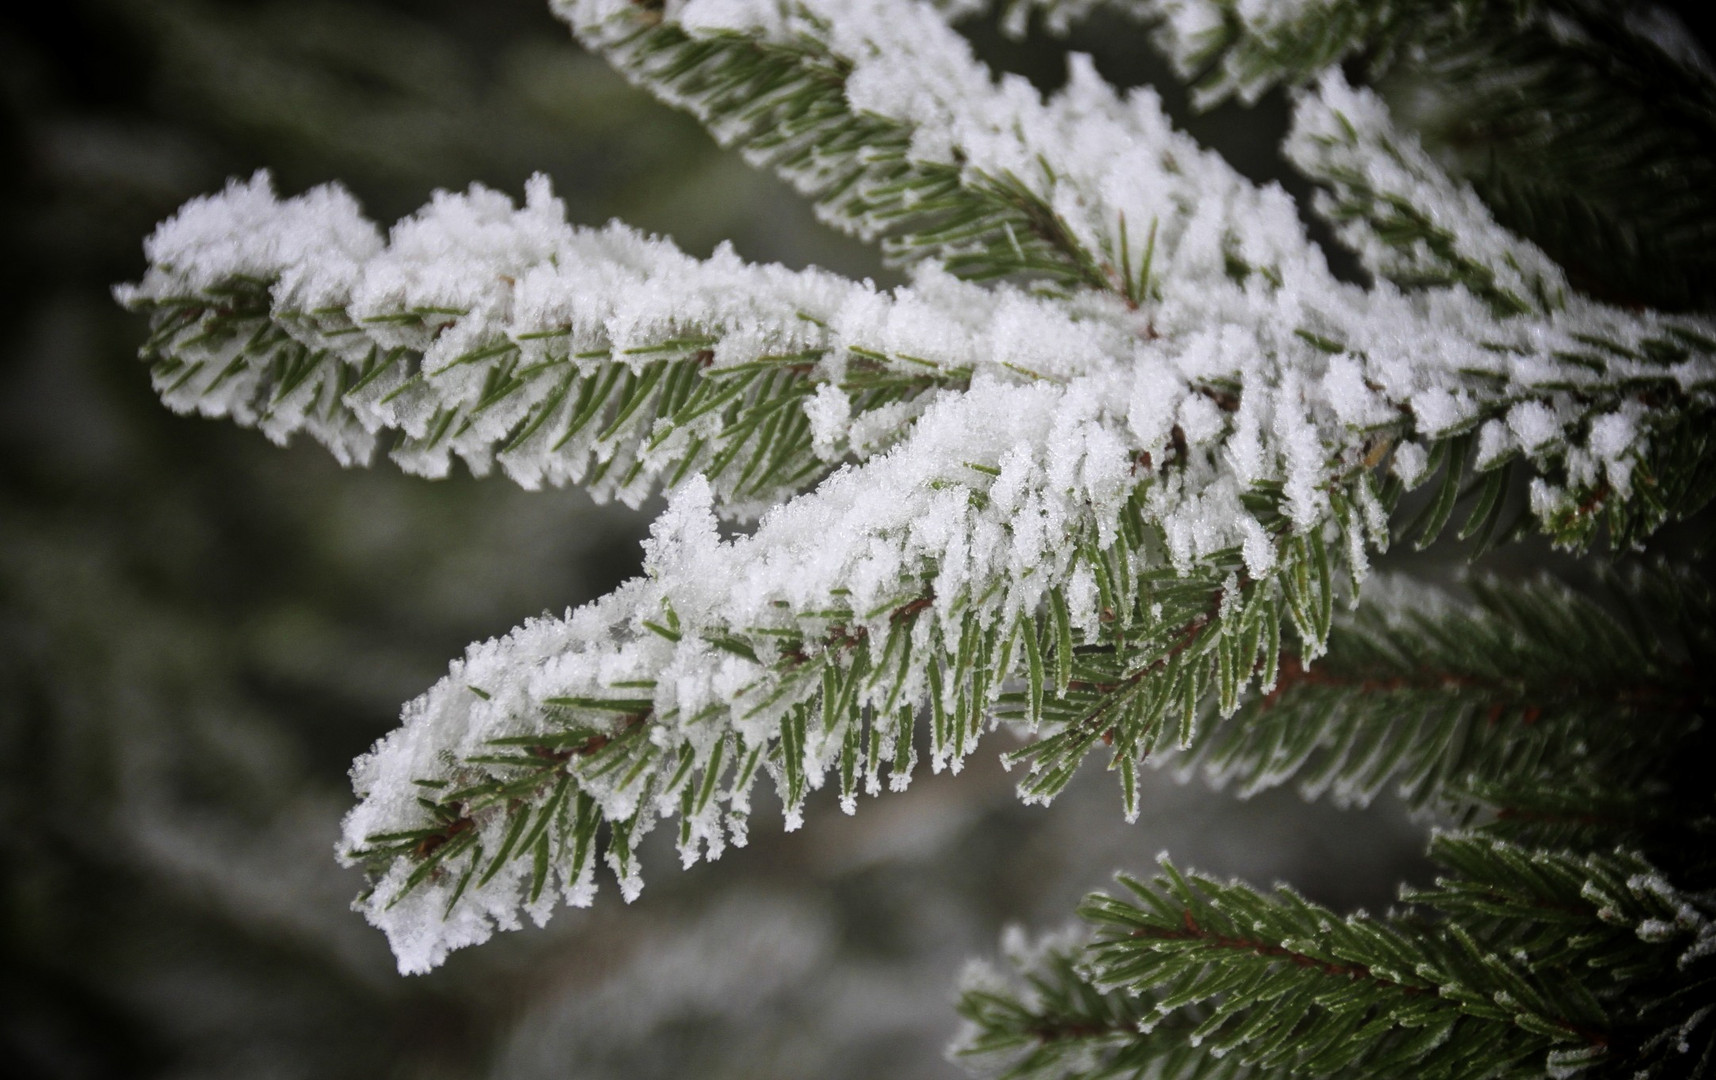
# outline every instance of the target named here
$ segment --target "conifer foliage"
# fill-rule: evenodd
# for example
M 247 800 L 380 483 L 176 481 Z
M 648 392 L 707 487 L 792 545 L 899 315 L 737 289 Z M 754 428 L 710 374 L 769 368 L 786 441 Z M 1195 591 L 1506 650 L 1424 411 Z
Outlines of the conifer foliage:
M 571 226 L 545 178 L 531 179 L 522 208 L 490 189 L 443 194 L 383 236 L 338 186 L 280 200 L 263 174 L 187 205 L 148 241 L 149 271 L 118 297 L 152 322 L 144 356 L 167 405 L 325 444 L 345 464 L 367 463 L 380 445 L 407 472 L 500 469 L 523 486 L 574 484 L 631 503 L 665 492 L 641 576 L 596 603 L 473 646 L 358 765 L 341 855 L 371 872 L 360 906 L 411 973 L 563 903 L 589 904 L 602 862 L 634 897 L 639 840 L 672 818 L 686 865 L 746 841 L 752 788 L 767 776 L 796 828 L 810 792 L 833 785 L 843 806 L 908 784 L 924 744 L 932 770 L 957 769 L 989 731 L 1012 727 L 1022 798 L 1051 801 L 1088 757 L 1105 761 L 1135 817 L 1143 763 L 1171 766 L 1247 793 L 1280 783 L 1359 804 L 1391 786 L 1444 823 L 1430 850 L 1448 876 L 1383 915 L 1337 915 L 1294 894 L 1163 869 L 1083 905 L 1086 932 L 1016 949 L 1014 974 L 975 973 L 963 993 L 962 1061 L 1017 1076 L 1696 1076 L 1716 1068 L 1716 873 L 1706 717 L 1716 604 L 1699 576 L 1670 566 L 1611 575 L 1596 599 L 1549 582 L 1473 581 L 1464 600 L 1394 578 L 1367 582 L 1371 553 L 1456 536 L 1476 554 L 1534 533 L 1570 550 L 1633 550 L 1716 495 L 1716 324 L 1707 313 L 1716 91 L 1709 63 L 1672 24 L 1597 0 L 1475 0 L 1455 5 L 1113 0 L 1147 25 L 1204 103 L 1290 86 L 1294 116 L 1282 153 L 1320 189 L 1309 207 L 1250 181 L 1172 126 L 1151 88 L 1116 91 L 1078 54 L 1054 95 L 985 69 L 947 21 L 973 7 L 890 0 L 555 0 L 580 42 L 806 196 L 830 225 L 879 242 L 910 280 L 891 292 L 822 272 L 746 264 L 727 248 L 702 261 L 623 226 Z M 1357 256 L 1369 286 L 1336 278 L 1299 214 L 1320 214 Z M 1016 4 L 1005 24 L 1065 27 L 1103 4 Z M 1498 98 L 1454 124 L 1424 101 L 1459 103 L 1480 83 Z

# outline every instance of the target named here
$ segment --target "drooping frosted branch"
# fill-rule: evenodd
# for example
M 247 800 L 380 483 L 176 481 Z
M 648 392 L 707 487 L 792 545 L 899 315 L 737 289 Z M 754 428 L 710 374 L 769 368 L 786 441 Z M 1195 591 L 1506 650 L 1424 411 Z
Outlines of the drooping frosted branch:
M 354 776 L 365 799 L 347 821 L 346 844 L 352 855 L 385 869 L 369 906 L 408 971 L 431 967 L 450 948 L 486 937 L 492 921 L 512 926 L 521 902 L 542 919 L 559 894 L 584 903 L 591 889 L 596 823 L 613 822 L 608 856 L 629 896 L 638 886 L 630 852 L 658 815 L 678 811 L 685 857 L 719 853 L 729 832 L 742 843 L 750 788 L 759 768 L 773 774 L 791 819 L 833 766 L 848 804 L 859 786 L 877 790 L 881 762 L 893 761 L 896 787 L 909 775 L 914 712 L 927 697 L 934 703 L 936 768 L 969 753 L 1004 673 L 1036 645 L 1036 609 L 1046 591 L 1068 585 L 1079 539 L 1092 544 L 1129 492 L 1129 457 L 1104 425 L 1094 394 L 980 382 L 965 395 L 934 404 L 902 445 L 770 514 L 752 537 L 720 542 L 704 484 L 693 482 L 656 525 L 647 561 L 649 576 L 566 618 L 530 622 L 504 640 L 478 645 L 441 683 L 407 709 L 405 725 L 360 764 Z M 1081 628 L 1097 624 L 1094 592 L 1073 588 L 1065 609 Z M 429 795 L 447 820 L 425 819 L 421 796 Z
M 1009 168 L 1052 153 L 1060 162 L 1046 196 L 1086 250 L 1106 251 L 1119 288 L 1052 311 L 1047 303 L 929 281 L 897 304 L 825 276 L 690 261 L 660 245 L 567 229 L 548 202 L 515 217 L 493 197 L 445 200 L 399 230 L 409 250 L 387 253 L 347 207 L 331 251 L 371 245 L 328 270 L 302 249 L 277 321 L 261 324 L 256 286 L 231 282 L 252 306 L 240 311 L 179 294 L 166 271 L 134 299 L 176 307 L 162 327 L 167 395 L 182 406 L 253 414 L 277 434 L 301 423 L 353 456 L 382 425 L 405 430 L 400 456 L 427 472 L 443 471 L 452 445 L 482 468 L 493 451 L 525 481 L 575 479 L 636 499 L 655 481 L 705 469 L 724 498 L 749 495 L 752 507 L 820 471 L 809 447 L 838 458 L 845 419 L 859 413 L 859 451 L 896 428 L 905 399 L 993 360 L 1029 376 L 1087 371 L 1094 356 L 1178 355 L 1185 362 L 1131 411 L 1140 445 L 1160 461 L 1173 446 L 1214 444 L 1227 431 L 1220 407 L 1247 368 L 1278 386 L 1285 370 L 1329 384 L 1323 400 L 1349 427 L 1399 430 L 1404 417 L 1430 442 L 1477 429 L 1475 464 L 1485 470 L 1525 450 L 1547 474 L 1535 505 L 1568 542 L 1586 539 L 1614 505 L 1633 506 L 1617 530 L 1630 539 L 1698 496 L 1699 433 L 1682 429 L 1683 414 L 1650 406 L 1707 388 L 1709 327 L 1581 305 L 1550 320 L 1499 320 L 1448 292 L 1416 301 L 1334 282 L 1278 189 L 1257 189 L 1171 128 L 1148 91 L 1121 101 L 1084 65 L 1054 103 L 989 84 L 945 26 L 913 6 L 867 1 L 847 13 L 856 28 L 829 40 L 865 55 L 905 33 L 923 66 L 854 64 L 834 96 L 886 82 L 857 118 L 887 107 L 921 120 L 911 152 Z M 727 48 L 764 49 L 776 32 L 802 44 L 820 24 L 715 33 L 715 10 L 659 50 L 694 69 Z M 1258 439 L 1276 407 L 1256 397 L 1234 417 L 1237 478 L 1247 486 L 1274 468 Z M 668 32 L 625 6 L 583 13 L 630 49 Z M 1320 514 L 1309 442 L 1288 493 L 1301 528 Z M 384 283 L 318 325 L 316 289 L 341 298 L 372 276 Z M 807 162 L 868 161 L 863 150 L 809 140 Z M 1639 499 L 1630 498 L 1634 462 L 1667 454 Z M 1398 457 L 1409 480 L 1435 461 L 1411 444 Z M 574 244 L 568 258 L 519 277 L 553 243 Z M 256 347 L 232 355 L 236 319 L 259 330 Z M 459 216 L 492 219 L 481 241 L 449 225 Z M 577 320 L 561 308 L 585 300 L 589 276 L 602 282 Z M 1583 429 L 1589 446 L 1565 452 L 1559 434 Z M 959 77 L 942 87 L 929 61 L 945 62 Z M 919 365 L 938 335 L 954 351 Z M 738 9 L 737 26 L 751 26 L 767 6 Z M 663 296 L 699 296 L 683 313 Z M 1188 371 L 1203 400 L 1182 399 Z M 434 275 L 412 264 L 437 251 Z M 388 276 L 418 282 L 408 298 Z M 463 317 L 449 299 L 482 303 Z M 172 348 L 209 352 L 180 363 Z M 838 385 L 811 395 L 820 376 Z

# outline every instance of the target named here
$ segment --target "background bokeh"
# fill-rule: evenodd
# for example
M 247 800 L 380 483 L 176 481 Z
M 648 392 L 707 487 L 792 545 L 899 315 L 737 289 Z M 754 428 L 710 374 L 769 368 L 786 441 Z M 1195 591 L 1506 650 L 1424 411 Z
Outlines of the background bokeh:
M 578 223 L 620 217 L 702 254 L 729 237 L 743 256 L 894 280 L 865 248 L 822 229 L 789 189 L 720 152 L 694 123 L 646 99 L 576 47 L 539 0 L 265 0 L 64 0 L 0 21 L 0 737 L 0 1072 L 13 1077 L 949 1077 L 953 984 L 967 959 L 994 955 L 1003 925 L 1053 931 L 1117 868 L 1146 871 L 1163 848 L 1183 864 L 1265 883 L 1283 878 L 1336 907 L 1386 904 L 1400 879 L 1423 880 L 1422 828 L 1389 803 L 1358 812 L 1304 804 L 1285 791 L 1243 802 L 1156 774 L 1139 824 L 1122 823 L 1116 786 L 1096 768 L 1050 809 L 1020 806 L 990 744 L 959 777 L 921 775 L 910 793 L 863 801 L 852 819 L 821 797 L 800 833 L 784 834 L 764 798 L 750 847 L 681 874 L 663 831 L 651 839 L 643 899 L 627 907 L 610 887 L 590 911 L 561 911 L 547 928 L 505 935 L 423 978 L 398 977 L 381 937 L 347 909 L 361 882 L 332 858 L 349 766 L 468 642 L 504 632 L 527 616 L 588 601 L 635 571 L 649 515 L 593 505 L 577 491 L 528 494 L 499 479 L 414 480 L 385 465 L 346 472 L 312 444 L 275 448 L 255 432 L 166 412 L 134 357 L 144 326 L 112 304 L 108 288 L 142 273 L 141 239 L 185 199 L 266 167 L 284 194 L 338 178 L 384 223 L 414 210 L 434 190 L 482 182 L 517 195 L 530 172 L 548 172 Z M 1186 123 L 1249 174 L 1293 184 L 1274 156 L 1285 112 L 1278 95 L 1250 111 L 1222 110 Z M 1118 82 L 1160 81 L 1173 109 L 1184 103 L 1133 27 L 1100 24 L 1076 41 Z M 1008 43 L 983 23 L 967 28 L 986 57 L 1048 85 L 1062 77 L 1056 46 Z

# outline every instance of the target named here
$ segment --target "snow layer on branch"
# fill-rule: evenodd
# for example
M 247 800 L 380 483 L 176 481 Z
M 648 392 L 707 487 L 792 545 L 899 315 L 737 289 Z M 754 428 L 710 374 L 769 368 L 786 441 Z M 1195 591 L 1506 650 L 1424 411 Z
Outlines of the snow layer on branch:
M 221 194 L 193 198 L 145 240 L 144 253 L 155 273 L 153 282 L 122 290 L 122 297 L 158 295 L 165 278 L 172 277 L 179 288 L 203 292 L 240 276 L 268 282 L 290 267 L 311 267 L 327 291 L 314 299 L 328 299 L 348 294 L 357 281 L 363 265 L 384 250 L 383 238 L 373 224 L 363 217 L 356 200 L 339 185 L 325 185 L 283 204 L 275 198 L 268 173 L 259 171 L 247 182 L 231 181 Z

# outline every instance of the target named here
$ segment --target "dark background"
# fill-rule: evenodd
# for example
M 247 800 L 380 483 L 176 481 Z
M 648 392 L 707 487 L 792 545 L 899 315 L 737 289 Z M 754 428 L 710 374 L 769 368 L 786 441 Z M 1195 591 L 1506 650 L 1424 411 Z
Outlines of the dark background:
M 186 199 L 267 167 L 284 195 L 337 178 L 383 223 L 413 211 L 432 191 L 480 181 L 517 195 L 530 172 L 546 171 L 581 224 L 618 216 L 702 254 L 729 237 L 744 256 L 894 280 L 865 248 L 821 229 L 790 190 L 718 150 L 694 123 L 649 101 L 576 47 L 539 0 L 276 2 L 84 0 L 35 6 L 36 25 L 0 22 L 0 819 L 0 1072 L 17 1077 L 795 1077 L 949 1076 L 955 978 L 968 957 L 993 956 L 1003 924 L 1052 931 L 1117 867 L 1146 872 L 1163 847 L 1181 863 L 1266 883 L 1282 877 L 1337 907 L 1385 904 L 1401 878 L 1423 880 L 1422 829 L 1391 805 L 1347 813 L 1279 793 L 1243 803 L 1153 775 L 1143 821 L 1123 825 L 1114 784 L 1096 769 L 1051 809 L 1021 807 L 987 747 L 960 778 L 921 776 L 910 793 L 864 802 L 851 820 L 820 798 L 802 832 L 783 835 L 765 797 L 750 847 L 682 874 L 660 833 L 642 900 L 628 908 L 607 888 L 592 911 L 561 911 L 548 928 L 505 935 L 422 978 L 395 975 L 382 938 L 346 907 L 361 882 L 332 858 L 349 766 L 469 642 L 598 595 L 635 571 L 649 515 L 593 505 L 578 492 L 523 493 L 501 478 L 422 482 L 389 467 L 345 472 L 313 444 L 276 448 L 253 431 L 168 413 L 135 357 L 145 327 L 112 304 L 110 285 L 140 276 L 142 238 Z M 1274 155 L 1286 111 L 1277 94 L 1249 112 L 1229 108 L 1186 122 L 1248 173 L 1293 184 Z M 1115 23 L 1078 40 L 1114 80 L 1158 82 L 1183 117 L 1183 101 L 1135 29 Z M 984 24 L 969 28 L 986 57 L 1051 86 L 1063 70 L 1054 46 L 1009 43 Z

